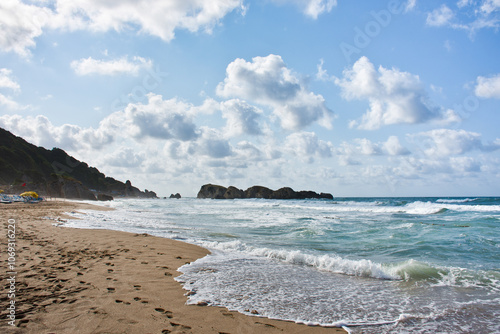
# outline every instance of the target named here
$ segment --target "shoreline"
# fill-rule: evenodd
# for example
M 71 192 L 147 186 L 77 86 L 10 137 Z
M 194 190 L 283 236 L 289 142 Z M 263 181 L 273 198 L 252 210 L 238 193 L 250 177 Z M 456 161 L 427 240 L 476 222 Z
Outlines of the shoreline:
M 17 203 L 1 205 L 0 210 L 2 232 L 0 240 L 2 269 L 0 275 L 5 288 L 0 297 L 0 330 L 15 333 L 204 333 L 346 333 L 343 329 L 304 325 L 292 322 L 244 315 L 221 307 L 186 305 L 186 291 L 174 278 L 182 274 L 176 270 L 181 266 L 205 256 L 210 252 L 198 246 L 170 239 L 148 235 L 108 230 L 77 229 L 59 227 L 67 217 L 64 213 L 83 209 L 108 210 L 112 209 L 92 204 L 66 201 L 49 201 L 36 204 Z M 9 325 L 9 314 L 14 313 L 16 327 Z M 9 284 L 15 288 L 15 296 L 9 295 Z M 8 310 L 14 300 L 14 310 Z

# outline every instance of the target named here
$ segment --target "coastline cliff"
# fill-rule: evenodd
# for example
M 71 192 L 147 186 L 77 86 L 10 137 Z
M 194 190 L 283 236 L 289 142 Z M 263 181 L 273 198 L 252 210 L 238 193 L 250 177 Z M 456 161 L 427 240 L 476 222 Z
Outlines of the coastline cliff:
M 11 193 L 19 193 L 27 190 L 34 191 L 43 196 L 56 197 L 72 199 L 97 200 L 110 200 L 116 197 L 157 198 L 156 193 L 147 190 L 142 191 L 132 185 L 130 181 L 122 182 L 103 174 L 96 168 L 88 166 L 85 162 L 77 160 L 58 147 L 50 150 L 34 145 L 4 129 L 0 128 L 0 188 Z

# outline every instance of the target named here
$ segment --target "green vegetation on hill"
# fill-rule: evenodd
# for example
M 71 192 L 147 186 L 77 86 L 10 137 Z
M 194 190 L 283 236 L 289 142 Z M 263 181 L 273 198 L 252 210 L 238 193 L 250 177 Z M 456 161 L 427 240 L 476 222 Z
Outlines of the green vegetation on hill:
M 5 130 L 0 127 L 0 185 L 9 185 L 15 188 L 25 183 L 30 190 L 35 190 L 44 195 L 60 197 L 94 199 L 99 194 L 108 194 L 114 196 L 141 197 L 156 197 L 156 193 L 147 191 L 143 192 L 131 185 L 130 181 L 124 183 L 113 178 L 107 177 L 96 168 L 90 167 L 84 162 L 78 161 L 59 148 L 47 149 L 33 145 Z

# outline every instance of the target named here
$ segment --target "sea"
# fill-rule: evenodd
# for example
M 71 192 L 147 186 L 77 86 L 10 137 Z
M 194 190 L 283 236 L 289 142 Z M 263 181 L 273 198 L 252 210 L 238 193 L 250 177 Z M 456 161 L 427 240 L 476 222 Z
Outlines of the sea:
M 255 199 L 218 200 L 193 198 L 171 199 L 117 199 L 104 205 L 117 209 L 113 211 L 84 211 L 72 214 L 76 219 L 70 219 L 65 225 L 69 227 L 107 229 L 149 234 L 183 241 L 207 248 L 212 254 L 179 268 L 181 274 L 177 279 L 185 289 L 193 292 L 188 298 L 188 305 L 204 302 L 253 316 L 287 320 L 310 325 L 341 327 L 352 333 L 500 333 L 500 198 L 482 197 L 458 198 L 392 198 L 335 198 L 331 200 L 277 200 Z

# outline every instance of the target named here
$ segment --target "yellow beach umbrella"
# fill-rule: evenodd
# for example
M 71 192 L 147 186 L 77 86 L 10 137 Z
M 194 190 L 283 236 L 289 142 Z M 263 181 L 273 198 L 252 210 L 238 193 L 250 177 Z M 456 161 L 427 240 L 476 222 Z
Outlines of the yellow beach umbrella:
M 25 197 L 32 197 L 36 199 L 39 197 L 37 193 L 33 191 L 27 191 L 29 192 L 25 192 L 21 194 L 20 195 L 20 196 Z

